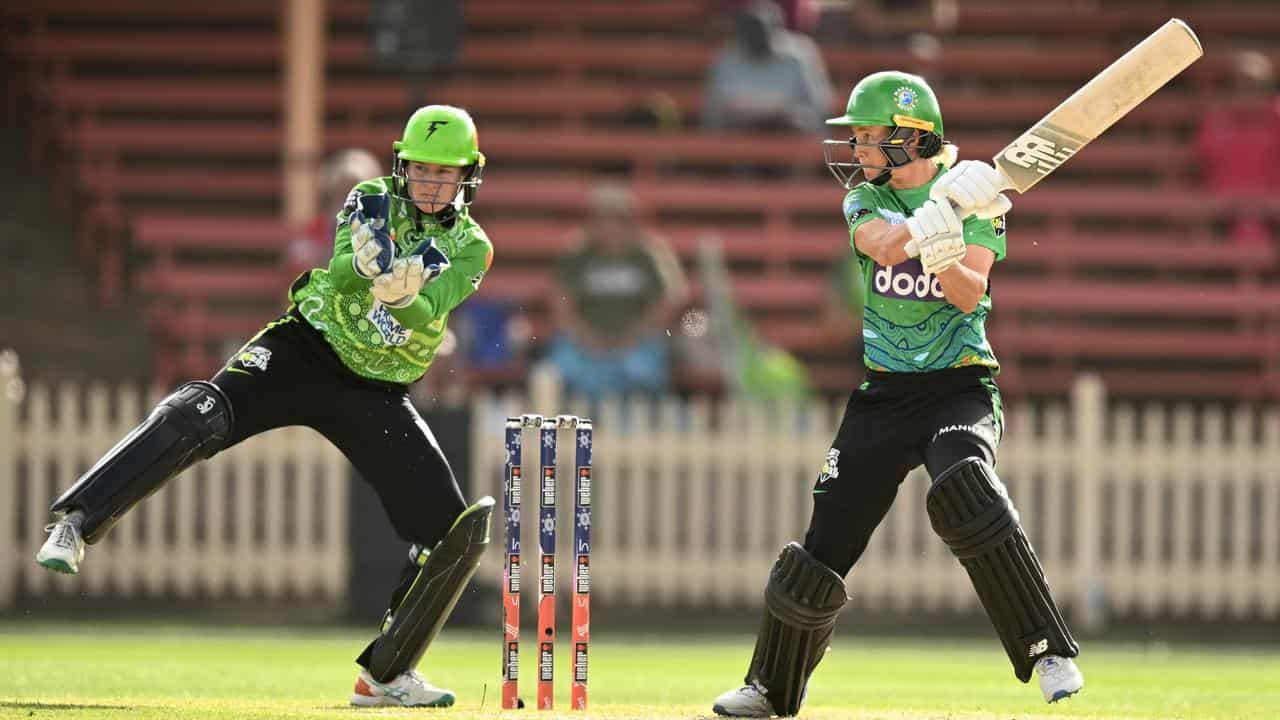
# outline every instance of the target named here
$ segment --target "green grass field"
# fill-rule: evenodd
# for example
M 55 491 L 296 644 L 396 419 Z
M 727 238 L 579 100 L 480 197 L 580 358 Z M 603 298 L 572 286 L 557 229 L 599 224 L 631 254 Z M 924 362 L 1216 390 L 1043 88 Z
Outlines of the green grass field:
M 351 661 L 368 637 L 352 630 L 272 630 L 145 624 L 82 625 L 58 628 L 13 620 L 0 623 L 0 718 L 157 718 L 331 718 L 433 716 L 455 718 L 584 717 L 574 712 L 498 711 L 500 638 L 494 633 L 445 632 L 422 669 L 433 682 L 458 691 L 459 703 L 450 710 L 354 709 L 346 705 L 356 672 Z M 1274 719 L 1280 717 L 1280 650 L 1265 649 L 1087 644 L 1081 662 L 1087 680 L 1083 694 L 1052 707 L 1043 703 L 1035 686 L 1017 683 L 995 641 L 908 641 L 843 633 L 815 675 L 803 718 L 965 719 L 1100 718 Z M 592 647 L 590 718 L 694 718 L 710 716 L 710 699 L 739 679 L 750 652 L 752 637 L 599 633 Z M 534 693 L 532 656 L 526 650 L 521 691 L 527 702 Z M 567 708 L 567 657 L 560 657 L 557 704 Z

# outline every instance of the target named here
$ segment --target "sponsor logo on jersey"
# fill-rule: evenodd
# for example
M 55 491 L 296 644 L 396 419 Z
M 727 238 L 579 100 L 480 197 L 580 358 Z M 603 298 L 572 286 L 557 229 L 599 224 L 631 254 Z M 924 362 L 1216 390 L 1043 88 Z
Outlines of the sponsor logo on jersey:
M 877 263 L 873 278 L 872 289 L 877 295 L 904 300 L 930 301 L 945 300 L 945 295 L 940 282 L 936 276 L 925 272 L 918 257 L 909 259 L 896 265 L 885 267 Z
M 380 301 L 375 300 L 366 318 L 372 323 L 386 343 L 393 346 L 402 346 L 408 343 L 413 330 L 403 327 Z
M 878 211 L 884 219 L 885 219 L 892 225 L 896 225 L 904 223 L 906 219 L 906 215 L 896 211 L 885 208 L 878 208 Z
M 992 219 L 991 222 L 994 233 L 997 237 L 1004 236 L 1006 231 L 1006 216 L 1002 215 Z

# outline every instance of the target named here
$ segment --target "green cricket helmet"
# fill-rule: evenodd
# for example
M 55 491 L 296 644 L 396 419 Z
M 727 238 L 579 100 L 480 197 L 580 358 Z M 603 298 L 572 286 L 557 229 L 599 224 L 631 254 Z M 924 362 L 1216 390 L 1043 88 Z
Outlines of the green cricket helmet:
M 408 184 L 454 185 L 449 196 L 457 202 L 461 190 L 461 205 L 469 205 L 473 201 L 478 187 L 481 183 L 485 159 L 478 146 L 478 135 L 473 119 L 464 109 L 446 105 L 429 105 L 420 108 L 411 115 L 405 127 L 402 139 L 393 142 L 393 176 L 398 197 L 412 203 Z M 458 183 L 444 183 L 434 180 L 409 180 L 407 170 L 408 162 L 415 162 L 462 167 L 464 171 Z
M 886 138 L 876 143 L 859 143 L 852 139 L 824 140 L 824 156 L 829 169 L 847 190 L 866 169 L 880 170 L 871 182 L 882 185 L 890 179 L 890 170 L 905 165 L 915 159 L 907 152 L 913 148 L 920 158 L 934 157 L 942 150 L 944 131 L 943 120 L 937 99 L 925 78 L 900 71 L 884 71 L 868 75 L 855 85 L 850 95 L 844 115 L 828 119 L 826 124 L 836 126 L 885 126 L 893 129 Z M 881 166 L 858 163 L 853 150 L 860 146 L 878 148 L 886 161 Z

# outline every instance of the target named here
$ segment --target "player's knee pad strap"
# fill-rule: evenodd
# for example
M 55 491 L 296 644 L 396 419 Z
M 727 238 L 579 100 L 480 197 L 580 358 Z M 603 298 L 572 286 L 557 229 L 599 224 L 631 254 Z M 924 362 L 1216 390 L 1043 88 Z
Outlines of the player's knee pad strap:
M 1018 678 L 1024 682 L 1030 679 L 1035 660 L 1046 653 L 1072 658 L 1078 654 L 1078 648 L 1051 594 L 1038 559 L 1020 524 L 1018 515 L 993 469 L 978 457 L 969 457 L 956 463 L 938 475 L 928 492 L 926 504 L 932 526 L 964 566 L 1004 646 Z
M 400 674 L 415 667 L 428 647 L 445 623 L 478 567 L 482 554 L 489 541 L 489 524 L 495 502 L 492 497 L 485 496 L 461 514 L 444 538 L 427 554 L 418 545 L 416 554 L 411 551 L 411 562 L 421 567 L 417 577 L 396 608 L 392 609 L 383 625 L 382 632 L 371 647 L 368 670 L 378 682 L 389 682 Z
M 843 578 L 809 554 L 800 544 L 792 542 L 785 546 L 771 571 L 765 594 L 765 610 L 746 682 L 761 685 L 778 715 L 793 716 L 799 711 L 808 679 L 825 652 L 833 632 L 837 616 L 847 600 Z
M 210 382 L 198 381 L 184 384 L 159 403 L 146 420 L 116 445 L 52 505 L 53 512 L 65 512 L 78 509 L 85 513 L 81 529 L 86 542 L 93 543 L 100 539 L 125 512 L 196 461 L 210 457 L 224 447 L 231 434 L 233 415 L 229 400 L 220 388 Z

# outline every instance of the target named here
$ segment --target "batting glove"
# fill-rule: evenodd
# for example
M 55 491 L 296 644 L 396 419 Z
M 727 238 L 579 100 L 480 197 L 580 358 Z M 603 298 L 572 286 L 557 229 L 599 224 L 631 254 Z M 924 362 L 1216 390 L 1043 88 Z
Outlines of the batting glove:
M 963 237 L 962 222 L 949 201 L 927 200 L 904 222 L 912 238 L 906 245 L 905 249 L 909 256 L 919 255 L 925 273 L 937 274 L 949 269 L 966 255 L 966 247 Z
M 992 219 L 1007 213 L 1013 204 L 1001 190 L 1006 181 L 1002 173 L 987 163 L 974 160 L 966 160 L 958 163 L 939 177 L 932 186 L 929 194 L 931 199 L 940 201 L 947 200 L 957 207 L 961 218 L 973 215 L 983 219 Z

